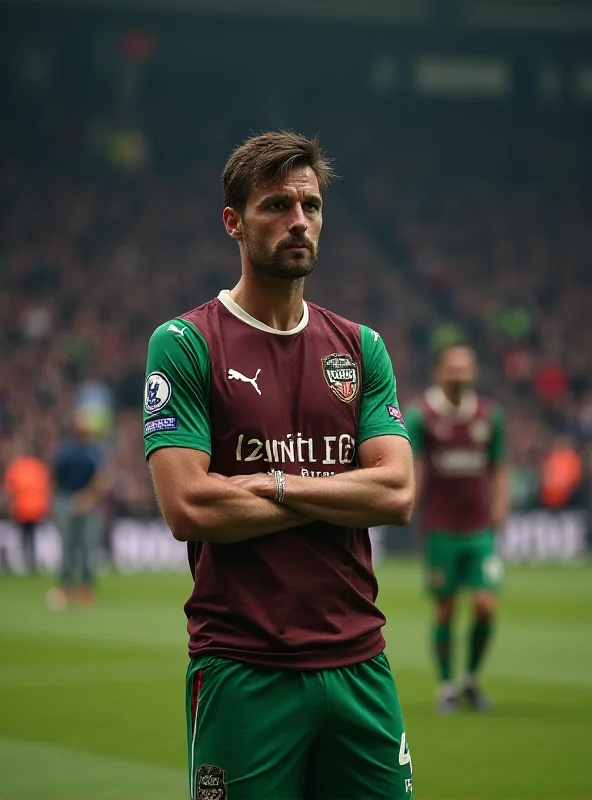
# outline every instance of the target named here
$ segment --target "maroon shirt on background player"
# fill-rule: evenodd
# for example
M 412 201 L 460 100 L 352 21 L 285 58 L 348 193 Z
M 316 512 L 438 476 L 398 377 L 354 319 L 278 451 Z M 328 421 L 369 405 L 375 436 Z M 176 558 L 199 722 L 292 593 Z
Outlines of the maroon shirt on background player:
M 505 521 L 508 505 L 508 483 L 505 459 L 504 420 L 498 404 L 475 393 L 476 361 L 473 348 L 461 343 L 443 348 L 438 354 L 434 372 L 435 384 L 427 390 L 417 403 L 405 411 L 416 460 L 420 521 L 426 555 L 428 585 L 436 604 L 436 625 L 433 633 L 434 647 L 441 682 L 438 691 L 438 708 L 442 714 L 455 711 L 461 697 L 474 709 L 485 710 L 490 704 L 476 682 L 476 674 L 490 637 L 496 604 L 496 592 L 501 579 L 501 563 L 496 551 L 495 531 Z M 452 684 L 451 629 L 456 594 L 463 587 L 470 589 L 474 620 L 470 635 L 467 671 L 460 691 Z
M 162 511 L 176 539 L 190 543 L 196 587 L 186 605 L 191 655 L 187 686 L 190 785 L 193 798 L 225 798 L 228 789 L 233 800 L 358 800 L 363 796 L 393 800 L 412 798 L 411 764 L 396 688 L 384 654 L 383 617 L 375 605 L 377 587 L 372 568 L 367 526 L 406 523 L 411 516 L 414 488 L 411 448 L 398 406 L 392 366 L 378 333 L 303 301 L 304 278 L 314 269 L 322 223 L 322 199 L 333 175 L 316 142 L 287 132 L 253 137 L 231 155 L 223 175 L 226 205 L 223 216 L 226 231 L 239 245 L 243 275 L 233 290 L 159 327 L 150 341 L 145 398 L 146 451 Z

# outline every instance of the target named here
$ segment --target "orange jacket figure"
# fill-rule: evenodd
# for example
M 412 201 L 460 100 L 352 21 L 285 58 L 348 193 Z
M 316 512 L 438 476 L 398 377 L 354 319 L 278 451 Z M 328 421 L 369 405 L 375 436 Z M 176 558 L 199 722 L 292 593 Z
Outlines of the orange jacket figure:
M 4 489 L 10 499 L 10 516 L 16 523 L 35 523 L 43 521 L 48 515 L 51 507 L 51 475 L 47 466 L 40 460 L 32 456 L 18 456 L 9 465 L 5 474 L 4 483 Z
M 546 507 L 558 509 L 565 507 L 569 502 L 574 493 L 578 488 L 582 479 L 582 465 L 580 456 L 567 438 L 561 437 L 557 442 L 543 463 L 541 481 L 541 500 Z

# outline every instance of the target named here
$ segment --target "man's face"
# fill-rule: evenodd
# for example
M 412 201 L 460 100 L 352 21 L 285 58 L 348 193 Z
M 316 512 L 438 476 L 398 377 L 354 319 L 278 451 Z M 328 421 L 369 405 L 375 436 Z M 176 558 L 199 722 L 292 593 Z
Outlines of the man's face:
M 317 177 L 310 167 L 304 166 L 291 169 L 285 177 L 271 184 L 253 189 L 241 218 L 242 242 L 249 262 L 255 272 L 261 275 L 292 280 L 305 277 L 313 271 L 318 257 L 318 242 L 322 226 L 322 202 Z
M 442 356 L 442 358 L 436 370 L 436 376 L 437 382 L 455 392 L 463 391 L 472 387 L 476 378 L 476 364 L 474 352 L 470 347 L 463 346 L 449 347 Z

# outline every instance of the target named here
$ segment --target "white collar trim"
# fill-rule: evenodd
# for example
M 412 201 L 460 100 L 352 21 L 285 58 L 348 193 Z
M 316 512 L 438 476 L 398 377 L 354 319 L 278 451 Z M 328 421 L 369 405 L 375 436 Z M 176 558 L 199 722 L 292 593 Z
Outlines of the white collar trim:
M 218 298 L 228 311 L 236 317 L 250 326 L 265 332 L 282 336 L 288 336 L 296 334 L 300 332 L 307 326 L 309 319 L 309 311 L 307 303 L 303 300 L 303 312 L 302 317 L 297 326 L 292 329 L 285 331 L 276 329 L 266 325 L 250 315 L 244 310 L 230 297 L 229 290 L 223 290 L 219 293 Z
M 433 386 L 425 391 L 425 398 L 428 405 L 437 413 L 462 418 L 469 418 L 475 415 L 478 405 L 477 396 L 474 391 L 469 391 L 464 394 L 458 407 L 454 406 L 447 398 L 440 386 Z

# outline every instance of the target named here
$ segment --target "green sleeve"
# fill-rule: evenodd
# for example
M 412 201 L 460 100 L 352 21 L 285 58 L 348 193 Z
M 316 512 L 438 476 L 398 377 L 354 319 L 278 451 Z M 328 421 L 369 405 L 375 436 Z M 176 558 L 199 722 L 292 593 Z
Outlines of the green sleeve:
M 415 456 L 419 456 L 423 452 L 424 446 L 424 434 L 425 430 L 424 423 L 424 416 L 420 407 L 416 405 L 412 405 L 405 409 L 405 418 L 411 442 Z
M 489 451 L 490 461 L 493 465 L 504 460 L 506 456 L 505 415 L 500 406 L 496 405 L 492 413 L 492 433 Z
M 397 435 L 409 438 L 398 403 L 396 391 L 396 381 L 389 356 L 382 340 L 379 335 L 367 327 L 361 325 L 362 378 L 362 393 L 358 434 L 358 444 L 373 437 L 385 435 Z
M 211 455 L 211 432 L 209 407 L 210 385 L 210 363 L 207 343 L 199 331 L 189 322 L 177 319 L 165 323 L 155 330 L 149 342 L 144 397 L 144 437 L 146 458 L 157 449 L 164 447 L 182 447 L 200 450 Z

